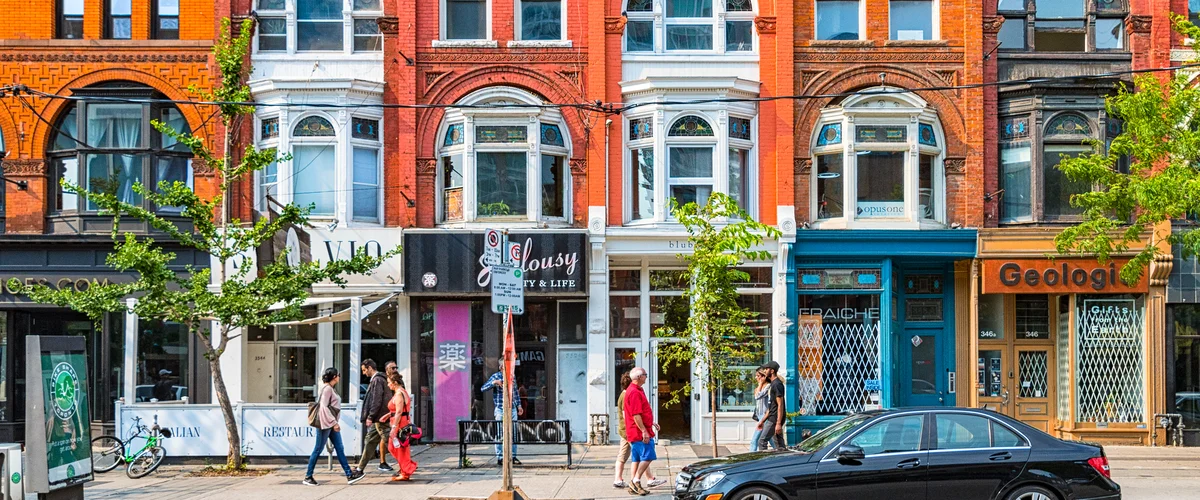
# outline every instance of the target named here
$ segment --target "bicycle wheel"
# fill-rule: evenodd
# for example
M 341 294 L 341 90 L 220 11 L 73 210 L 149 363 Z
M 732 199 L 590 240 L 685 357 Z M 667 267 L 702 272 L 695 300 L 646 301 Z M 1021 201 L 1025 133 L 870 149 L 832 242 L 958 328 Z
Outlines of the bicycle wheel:
M 124 461 L 125 451 L 124 444 L 116 437 L 107 435 L 103 435 L 92 439 L 91 444 L 93 467 L 94 472 L 104 473 L 113 470 Z
M 156 446 L 144 450 L 132 459 L 127 466 L 127 475 L 131 478 L 135 479 L 143 477 L 151 473 L 158 467 L 165 456 L 165 451 L 162 447 Z

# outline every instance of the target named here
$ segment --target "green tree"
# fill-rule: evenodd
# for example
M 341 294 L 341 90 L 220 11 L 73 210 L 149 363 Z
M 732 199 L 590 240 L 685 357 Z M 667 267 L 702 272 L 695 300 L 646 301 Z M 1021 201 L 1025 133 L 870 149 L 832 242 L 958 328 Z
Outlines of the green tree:
M 1107 148 L 1102 141 L 1090 141 L 1096 152 L 1062 160 L 1059 167 L 1070 180 L 1088 182 L 1102 187 L 1091 192 L 1073 195 L 1070 204 L 1084 209 L 1084 221 L 1057 234 L 1055 242 L 1058 252 L 1094 255 L 1103 263 L 1115 253 L 1123 253 L 1142 241 L 1149 231 L 1152 236 L 1151 243 L 1138 251 L 1134 258 L 1121 269 L 1121 280 L 1131 284 L 1139 280 L 1160 249 L 1154 242 L 1167 241 L 1181 248 L 1185 256 L 1195 255 L 1200 249 L 1200 234 L 1192 228 L 1170 234 L 1169 221 L 1200 214 L 1200 94 L 1200 90 L 1191 82 L 1196 70 L 1190 69 L 1171 74 L 1147 73 L 1135 77 L 1133 87 L 1118 85 L 1117 93 L 1106 100 L 1107 116 L 1123 121 L 1123 129 Z M 1175 31 L 1189 38 L 1200 39 L 1200 30 L 1183 16 L 1171 15 Z M 1119 165 L 1128 161 L 1127 174 Z
M 157 215 L 154 211 L 124 202 L 111 190 L 89 191 L 64 181 L 63 188 L 78 193 L 113 218 L 114 249 L 105 263 L 118 272 L 133 274 L 134 282 L 94 285 L 81 291 L 24 285 L 11 279 L 8 286 L 27 294 L 36 302 L 54 304 L 81 312 L 98 322 L 107 313 L 131 311 L 142 318 L 181 323 L 197 336 L 208 362 L 217 399 L 224 418 L 229 446 L 226 467 L 233 470 L 244 468 L 240 435 L 222 371 L 221 357 L 238 330 L 302 318 L 301 306 L 313 284 L 329 281 L 344 286 L 344 275 L 369 273 L 398 249 L 376 259 L 363 252 L 346 259 L 322 264 L 311 262 L 292 267 L 282 258 L 273 263 L 261 263 L 253 276 L 249 266 L 232 264 L 289 227 L 305 225 L 311 207 L 283 206 L 276 218 L 264 217 L 250 224 L 230 217 L 226 199 L 232 184 L 277 161 L 288 161 L 289 156 L 279 157 L 274 149 L 259 151 L 248 145 L 238 159 L 233 156 L 234 131 L 244 117 L 253 113 L 246 78 L 250 70 L 247 56 L 254 21 L 243 21 L 238 37 L 232 36 L 230 20 L 223 19 L 220 38 L 212 50 L 221 75 L 212 93 L 189 89 L 206 101 L 215 101 L 224 133 L 224 154 L 216 157 L 201 137 L 177 131 L 158 121 L 151 122 L 155 129 L 189 147 L 197 160 L 212 167 L 219 177 L 220 193 L 209 200 L 202 199 L 183 182 L 160 182 L 155 190 L 138 183 L 132 189 L 156 206 L 181 207 L 184 224 Z M 121 217 L 138 219 L 177 243 L 213 256 L 219 283 L 213 283 L 213 269 L 188 267 L 183 274 L 171 269 L 176 254 L 165 251 L 151 238 L 120 232 Z M 136 298 L 135 305 L 127 306 L 127 298 Z
M 703 207 L 693 202 L 681 206 L 672 198 L 672 215 L 688 230 L 692 253 L 678 256 L 687 261 L 685 300 L 676 305 L 691 306 L 685 323 L 674 318 L 681 315 L 676 306 L 668 309 L 669 321 L 654 333 L 664 339 L 658 343 L 656 353 L 659 362 L 667 367 L 694 364 L 698 373 L 705 374 L 700 380 L 701 387 L 709 393 L 710 408 L 717 409 L 717 393 L 722 384 L 737 384 L 745 380 L 738 371 L 730 370 L 732 366 L 751 364 L 759 365 L 765 348 L 764 340 L 748 323 L 758 315 L 744 308 L 739 301 L 738 285 L 751 279 L 749 274 L 736 268 L 748 261 L 772 259 L 768 251 L 755 249 L 767 238 L 778 239 L 781 234 L 777 229 L 755 221 L 727 194 L 714 193 Z M 690 395 L 693 388 L 690 382 L 672 393 L 671 405 Z M 713 456 L 717 457 L 716 418 L 711 421 L 712 448 Z

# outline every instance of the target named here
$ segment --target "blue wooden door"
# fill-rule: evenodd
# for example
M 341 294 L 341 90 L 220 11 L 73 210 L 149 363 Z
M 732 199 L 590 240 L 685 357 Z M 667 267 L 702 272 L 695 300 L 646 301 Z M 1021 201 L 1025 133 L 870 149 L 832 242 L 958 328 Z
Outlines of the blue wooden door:
M 901 322 L 893 338 L 897 377 L 893 386 L 897 393 L 896 406 L 953 406 L 955 402 L 951 378 L 954 367 L 955 339 L 954 333 L 953 274 L 949 268 L 928 270 L 912 269 L 903 270 L 897 283 L 900 299 L 898 306 Z

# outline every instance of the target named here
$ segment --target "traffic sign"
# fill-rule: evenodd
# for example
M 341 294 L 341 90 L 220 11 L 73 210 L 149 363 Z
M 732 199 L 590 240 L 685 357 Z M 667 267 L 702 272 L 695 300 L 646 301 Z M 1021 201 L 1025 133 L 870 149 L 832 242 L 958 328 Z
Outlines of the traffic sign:
M 492 312 L 503 313 L 510 310 L 516 316 L 524 313 L 524 296 L 523 291 L 524 275 L 520 268 L 505 266 L 491 266 L 491 282 Z
M 483 254 L 484 264 L 488 266 L 497 266 L 502 264 L 503 256 L 503 243 L 505 239 L 503 235 L 499 230 L 491 229 L 486 229 L 484 235 L 484 250 Z
M 522 268 L 522 249 L 520 244 L 508 242 L 506 252 L 507 259 L 505 265 L 517 268 Z

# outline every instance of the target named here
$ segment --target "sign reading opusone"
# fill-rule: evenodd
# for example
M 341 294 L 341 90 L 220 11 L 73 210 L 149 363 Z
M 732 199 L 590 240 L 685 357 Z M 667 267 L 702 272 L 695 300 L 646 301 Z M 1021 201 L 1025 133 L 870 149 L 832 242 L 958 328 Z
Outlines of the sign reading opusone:
M 1144 293 L 1148 291 L 1148 283 L 1144 274 L 1134 286 L 1126 285 L 1119 276 L 1120 270 L 1129 261 L 1125 259 L 1112 260 L 1103 264 L 1094 259 L 1074 258 L 1057 259 L 987 259 L 983 261 L 983 293 Z

